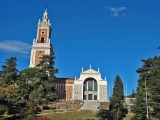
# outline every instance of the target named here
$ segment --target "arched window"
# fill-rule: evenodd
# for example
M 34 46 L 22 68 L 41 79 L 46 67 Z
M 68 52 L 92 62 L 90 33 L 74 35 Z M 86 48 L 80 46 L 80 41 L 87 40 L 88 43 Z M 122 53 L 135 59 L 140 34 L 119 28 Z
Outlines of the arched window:
M 41 38 L 41 43 L 44 43 L 44 37 Z
M 84 91 L 97 91 L 98 87 L 97 85 L 97 81 L 95 79 L 91 78 L 88 78 L 84 81 L 83 86 Z

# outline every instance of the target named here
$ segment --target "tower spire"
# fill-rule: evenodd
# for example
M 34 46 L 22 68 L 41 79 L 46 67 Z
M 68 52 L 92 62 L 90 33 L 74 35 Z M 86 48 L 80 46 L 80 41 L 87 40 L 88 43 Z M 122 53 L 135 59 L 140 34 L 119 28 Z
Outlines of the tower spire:
M 47 12 L 48 6 L 46 1 L 45 10 L 45 12 Z

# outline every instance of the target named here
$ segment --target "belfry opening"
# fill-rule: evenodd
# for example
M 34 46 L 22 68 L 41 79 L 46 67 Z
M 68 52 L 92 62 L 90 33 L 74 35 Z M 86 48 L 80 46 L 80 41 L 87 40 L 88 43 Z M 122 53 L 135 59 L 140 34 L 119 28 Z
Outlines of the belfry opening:
M 44 37 L 41 38 L 41 43 L 44 43 Z

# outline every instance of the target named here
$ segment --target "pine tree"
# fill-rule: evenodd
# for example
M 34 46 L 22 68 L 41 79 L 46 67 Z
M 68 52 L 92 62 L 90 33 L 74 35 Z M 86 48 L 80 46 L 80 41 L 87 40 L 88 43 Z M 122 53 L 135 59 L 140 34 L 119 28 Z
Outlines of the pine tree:
M 16 82 L 18 75 L 18 70 L 16 69 L 17 63 L 16 65 L 17 58 L 15 57 L 11 57 L 10 59 L 6 59 L 5 65 L 2 66 L 2 69 L 1 74 L 4 78 L 4 79 L 3 83 L 4 81 L 3 85 L 5 86 L 14 84 Z
M 134 98 L 135 98 L 136 94 L 134 90 L 133 88 L 132 92 L 131 96 L 130 94 L 129 97 Z
M 42 58 L 42 59 L 38 65 L 36 66 L 40 68 L 38 73 L 36 77 L 33 80 L 32 78 L 34 88 L 35 89 L 31 92 L 30 97 L 31 100 L 36 101 L 41 104 L 42 103 L 46 103 L 46 104 L 50 101 L 54 101 L 56 99 L 57 95 L 56 96 L 56 91 L 55 86 L 56 88 L 55 78 L 56 80 L 55 74 L 56 74 L 58 70 L 56 69 L 54 69 L 53 64 L 54 66 L 54 61 L 53 61 L 55 57 L 52 55 L 44 55 Z
M 160 98 L 160 81 L 159 83 L 160 77 L 160 57 L 155 56 L 154 58 L 149 58 L 146 60 L 142 60 L 143 64 L 142 67 L 135 71 L 140 74 L 139 77 L 137 90 L 136 99 L 136 105 L 133 109 L 133 111 L 135 114 L 133 120 L 137 120 L 146 119 L 147 111 L 147 105 L 148 107 L 150 106 L 152 110 L 148 109 L 149 113 L 149 117 L 153 117 L 160 118 Z M 147 94 L 147 98 L 148 104 L 146 104 L 146 92 Z M 146 83 L 146 88 L 145 85 L 145 81 Z
M 20 77 L 18 81 L 16 82 L 18 85 L 20 89 L 19 90 L 20 95 L 21 93 L 21 97 L 23 97 L 23 99 L 28 100 L 30 101 L 29 96 L 31 92 L 32 92 L 34 87 L 32 83 L 34 81 L 31 79 L 34 79 L 38 73 L 39 69 L 40 68 L 29 68 L 22 70 L 20 73 Z
M 125 117 L 125 110 L 123 106 L 124 93 L 123 90 L 123 84 L 121 80 L 120 76 L 116 76 L 116 77 L 113 90 L 113 94 L 110 101 L 110 106 L 109 106 L 110 108 L 111 116 L 113 120 L 118 120 L 116 119 L 120 120 L 123 120 L 123 117 Z
M 3 92 L 4 100 L 3 98 L 0 100 L 3 100 L 3 105 L 8 108 L 6 109 L 8 110 L 7 113 L 12 116 L 12 119 L 21 119 L 25 118 L 29 115 L 30 115 L 32 111 L 27 111 L 29 110 L 28 108 L 27 101 L 22 98 L 21 95 L 19 91 L 21 91 L 19 86 L 15 83 L 19 80 L 18 71 L 16 68 L 16 61 L 17 61 L 16 57 L 11 57 L 10 59 L 6 59 L 5 65 L 2 66 L 2 72 L 1 72 L 4 77 L 4 78 L 1 83 L 1 90 L 3 90 Z

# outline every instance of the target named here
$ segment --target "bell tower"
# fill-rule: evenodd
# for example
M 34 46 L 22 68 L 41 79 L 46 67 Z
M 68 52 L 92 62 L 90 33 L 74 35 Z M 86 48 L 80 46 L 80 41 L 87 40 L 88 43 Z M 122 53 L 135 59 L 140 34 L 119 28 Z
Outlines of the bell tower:
M 43 55 L 47 54 L 50 55 L 54 54 L 52 48 L 52 44 L 50 42 L 52 28 L 51 30 L 51 24 L 49 19 L 48 18 L 48 14 L 47 9 L 46 9 L 43 14 L 42 21 L 39 19 L 37 27 L 37 35 L 36 39 L 33 40 L 33 43 L 31 49 L 30 64 L 29 68 L 30 67 L 36 67 L 36 66 L 39 62 L 42 59 Z

